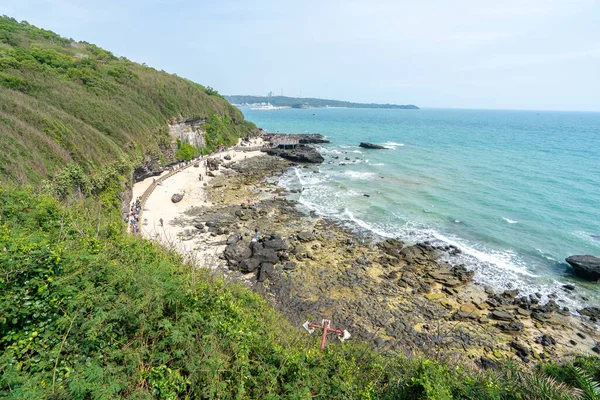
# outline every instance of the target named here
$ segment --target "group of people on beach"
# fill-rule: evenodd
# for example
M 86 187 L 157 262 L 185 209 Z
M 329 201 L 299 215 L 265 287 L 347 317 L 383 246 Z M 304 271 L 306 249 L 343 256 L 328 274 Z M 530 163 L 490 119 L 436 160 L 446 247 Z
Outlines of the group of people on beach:
M 135 233 L 139 233 L 140 229 L 140 222 L 141 204 L 140 199 L 138 196 L 130 209 L 130 216 L 129 220 L 131 231 L 131 232 Z

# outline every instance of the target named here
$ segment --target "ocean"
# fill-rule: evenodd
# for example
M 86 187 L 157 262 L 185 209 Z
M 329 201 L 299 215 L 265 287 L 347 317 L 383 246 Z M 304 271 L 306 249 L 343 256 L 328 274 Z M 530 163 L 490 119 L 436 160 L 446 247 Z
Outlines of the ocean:
M 279 180 L 279 184 L 290 189 L 304 189 L 296 198 L 303 210 L 333 219 L 371 238 L 397 237 L 408 243 L 428 241 L 438 244 L 452 244 L 461 249 L 463 254 L 443 256 L 452 264 L 464 264 L 475 272 L 475 281 L 499 290 L 518 288 L 522 294 L 541 293 L 544 300 L 554 296 L 560 304 L 575 309 L 585 304 L 600 305 L 600 292 L 596 284 L 577 279 L 564 259 L 571 254 L 600 254 L 600 113 L 528 111 L 427 109 L 415 110 L 357 109 L 288 109 L 262 111 L 241 107 L 245 117 L 267 131 L 286 133 L 322 133 L 333 143 L 318 146 L 326 161 L 321 165 L 308 168 L 293 168 Z M 370 150 L 357 147 L 362 141 L 385 145 L 386 150 Z M 576 284 L 577 288 L 573 293 L 561 287 L 568 283 Z

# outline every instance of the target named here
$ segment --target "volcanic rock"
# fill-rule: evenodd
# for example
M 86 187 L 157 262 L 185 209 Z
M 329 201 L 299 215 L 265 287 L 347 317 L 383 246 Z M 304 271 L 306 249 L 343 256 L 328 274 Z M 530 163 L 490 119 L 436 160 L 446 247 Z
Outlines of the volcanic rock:
M 233 244 L 228 245 L 225 249 L 224 254 L 225 258 L 229 260 L 241 261 L 250 258 L 252 255 L 252 251 L 249 246 L 248 242 L 242 240 L 237 242 Z
M 377 145 L 371 143 L 365 142 L 361 142 L 359 146 L 360 147 L 370 149 L 387 149 L 385 146 Z
M 589 255 L 577 255 L 566 258 L 566 262 L 570 264 L 578 275 L 584 278 L 595 281 L 600 279 L 600 258 Z
M 185 194 L 179 194 L 177 193 L 172 195 L 171 200 L 173 203 L 177 203 L 181 201 L 183 199 L 184 195 Z

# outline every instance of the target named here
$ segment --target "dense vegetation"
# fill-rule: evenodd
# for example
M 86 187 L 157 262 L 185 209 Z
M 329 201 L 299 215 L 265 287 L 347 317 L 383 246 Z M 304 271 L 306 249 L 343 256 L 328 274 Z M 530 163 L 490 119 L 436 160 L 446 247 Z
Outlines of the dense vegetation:
M 163 129 L 168 117 L 189 116 L 205 118 L 208 145 L 229 144 L 251 127 L 215 91 L 114 57 L 93 46 L 60 38 L 52 33 L 4 18 L 0 32 L 1 97 L 0 138 L 4 151 L 0 153 L 3 182 L 0 188 L 0 397 L 10 399 L 94 399 L 127 398 L 311 399 L 316 398 L 363 399 L 441 399 L 462 398 L 485 399 L 600 399 L 600 361 L 594 357 L 580 357 L 562 365 L 545 363 L 528 372 L 508 363 L 490 371 L 473 370 L 452 362 L 375 352 L 362 343 L 332 344 L 321 354 L 318 339 L 289 324 L 260 297 L 241 286 L 228 283 L 207 271 L 187 265 L 178 254 L 126 232 L 120 213 L 120 195 L 130 167 L 147 151 L 159 152 L 167 137 Z M 71 57 L 60 57 L 79 45 L 97 62 L 96 67 L 83 67 Z M 54 173 L 55 191 L 15 183 L 34 183 Z M 198 150 L 179 142 L 177 152 L 185 159 Z M 120 66 L 138 77 L 132 78 L 127 71 L 111 82 L 111 69 Z M 91 195 L 83 196 L 66 189 L 75 186 Z M 87 85 L 86 72 L 95 77 Z M 136 78 L 136 84 L 122 83 Z
M 22 183 L 37 183 L 49 178 L 55 181 L 69 178 L 60 177 L 66 164 L 76 164 L 84 174 L 92 176 L 114 175 L 138 165 L 145 155 L 166 159 L 172 152 L 167 123 L 172 120 L 192 118 L 209 121 L 220 121 L 218 134 L 213 134 L 214 142 L 230 143 L 256 129 L 254 125 L 245 121 L 241 112 L 230 104 L 215 91 L 185 79 L 132 62 L 86 42 L 76 42 L 53 33 L 7 17 L 0 17 L 0 149 L 0 180 Z
M 319 350 L 319 340 L 290 325 L 257 295 L 240 286 L 226 283 L 211 273 L 185 265 L 179 256 L 143 239 L 125 234 L 117 208 L 109 204 L 119 203 L 114 190 L 103 191 L 98 198 L 70 198 L 66 204 L 51 196 L 34 194 L 31 190 L 0 189 L 0 397 L 9 399 L 208 398 L 230 399 L 323 398 L 356 399 L 440 399 L 463 398 L 496 399 L 570 399 L 580 395 L 572 387 L 585 389 L 589 399 L 600 398 L 594 379 L 600 378 L 600 363 L 597 358 L 582 358 L 566 365 L 544 364 L 535 372 L 522 373 L 516 366 L 508 365 L 497 371 L 481 372 L 432 360 L 407 358 L 401 355 L 376 353 L 360 343 L 331 344 L 322 355 Z
M 380 104 L 372 103 L 355 103 L 346 101 L 311 98 L 301 98 L 282 96 L 261 96 L 239 95 L 229 95 L 224 97 L 229 101 L 235 104 L 241 104 L 270 103 L 275 106 L 300 108 L 303 107 L 324 107 L 328 106 L 333 107 L 362 108 L 406 109 L 419 109 L 419 107 L 412 105 Z

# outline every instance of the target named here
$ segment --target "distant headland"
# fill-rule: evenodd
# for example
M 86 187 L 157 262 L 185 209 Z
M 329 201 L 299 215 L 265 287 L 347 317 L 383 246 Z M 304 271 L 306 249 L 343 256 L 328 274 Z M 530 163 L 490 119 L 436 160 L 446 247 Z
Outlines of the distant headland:
M 305 98 L 281 96 L 262 96 L 240 95 L 229 95 L 224 97 L 231 103 L 239 105 L 259 105 L 263 103 L 269 104 L 275 107 L 308 108 L 371 108 L 394 109 L 408 109 L 417 110 L 420 108 L 415 105 L 380 104 L 372 103 L 355 103 L 346 101 L 312 98 Z

